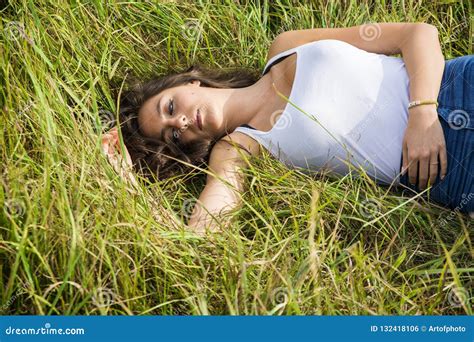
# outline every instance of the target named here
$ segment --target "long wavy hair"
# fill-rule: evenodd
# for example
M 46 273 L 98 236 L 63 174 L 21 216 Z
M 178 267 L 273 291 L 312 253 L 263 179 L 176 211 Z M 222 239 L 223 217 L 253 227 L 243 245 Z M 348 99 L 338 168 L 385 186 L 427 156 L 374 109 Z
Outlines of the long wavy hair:
M 130 154 L 136 172 L 152 181 L 163 180 L 172 176 L 183 174 L 194 170 L 193 166 L 206 167 L 209 161 L 209 156 L 214 144 L 222 137 L 218 137 L 214 139 L 185 144 L 168 139 L 164 141 L 144 136 L 141 131 L 138 122 L 138 111 L 147 100 L 166 89 L 186 84 L 194 80 L 200 80 L 201 86 L 217 88 L 242 88 L 254 84 L 258 79 L 258 74 L 255 70 L 242 68 L 223 70 L 212 70 L 198 65 L 194 65 L 184 71 L 163 76 L 152 77 L 147 81 L 133 85 L 122 93 L 120 99 L 119 118 L 120 126 L 125 145 Z M 191 165 L 186 165 L 182 161 Z

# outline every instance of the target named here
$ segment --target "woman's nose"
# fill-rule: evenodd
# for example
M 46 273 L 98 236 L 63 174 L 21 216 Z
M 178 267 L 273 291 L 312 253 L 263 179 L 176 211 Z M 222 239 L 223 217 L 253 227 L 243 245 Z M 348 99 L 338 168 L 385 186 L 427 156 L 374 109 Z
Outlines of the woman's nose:
M 179 115 L 174 118 L 170 119 L 172 120 L 171 125 L 175 128 L 181 130 L 185 130 L 189 125 L 189 123 L 187 117 L 183 114 L 181 115 Z

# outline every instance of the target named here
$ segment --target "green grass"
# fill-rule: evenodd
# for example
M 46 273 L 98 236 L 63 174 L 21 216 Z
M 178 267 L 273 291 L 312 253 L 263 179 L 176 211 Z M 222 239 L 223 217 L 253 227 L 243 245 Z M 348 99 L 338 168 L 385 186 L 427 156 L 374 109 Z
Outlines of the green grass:
M 252 161 L 242 208 L 233 213 L 232 228 L 211 239 L 198 238 L 179 228 L 203 187 L 206 173 L 200 171 L 136 189 L 123 182 L 100 151 L 101 116 L 116 112 L 114 93 L 133 76 L 141 78 L 153 72 L 164 73 L 198 62 L 214 67 L 243 66 L 262 70 L 271 40 L 281 31 L 317 27 L 347 27 L 369 22 L 426 22 L 437 25 L 445 59 L 472 54 L 472 9 L 469 1 L 379 2 L 274 1 L 266 2 L 227 1 L 219 5 L 207 2 L 119 3 L 87 2 L 74 4 L 23 0 L 2 9 L 0 56 L 1 151 L 0 274 L 0 309 L 3 314 L 264 314 L 318 314 L 337 315 L 360 314 L 472 314 L 474 280 L 472 220 L 419 199 L 413 200 L 375 184 L 368 178 L 333 179 L 321 173 L 315 176 L 288 169 L 267 154 Z

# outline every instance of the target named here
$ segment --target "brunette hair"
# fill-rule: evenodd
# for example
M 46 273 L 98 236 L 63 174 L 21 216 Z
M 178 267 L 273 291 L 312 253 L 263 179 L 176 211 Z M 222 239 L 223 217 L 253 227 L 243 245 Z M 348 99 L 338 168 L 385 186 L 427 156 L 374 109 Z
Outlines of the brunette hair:
M 140 131 L 138 121 L 138 112 L 141 106 L 149 99 L 165 89 L 182 85 L 194 80 L 200 80 L 201 86 L 217 88 L 240 88 L 250 86 L 258 80 L 258 73 L 250 69 L 211 70 L 198 65 L 194 65 L 184 71 L 163 76 L 153 76 L 146 82 L 135 84 L 123 92 L 120 98 L 119 118 L 121 130 L 125 145 L 130 154 L 135 171 L 140 175 L 144 176 L 151 181 L 162 180 L 174 175 L 182 174 L 193 170 L 194 168 L 181 162 L 183 161 L 192 165 L 203 167 L 208 163 L 211 150 L 214 145 L 221 137 L 211 140 L 207 140 L 186 144 L 170 140 L 162 141 L 157 138 L 146 137 Z

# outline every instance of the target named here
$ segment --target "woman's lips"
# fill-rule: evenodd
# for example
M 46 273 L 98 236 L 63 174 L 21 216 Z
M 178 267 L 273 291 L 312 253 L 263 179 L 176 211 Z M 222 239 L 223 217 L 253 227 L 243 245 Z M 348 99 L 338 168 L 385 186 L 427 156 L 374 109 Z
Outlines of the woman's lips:
M 199 109 L 197 110 L 197 114 L 196 118 L 199 129 L 202 131 L 202 123 Z

